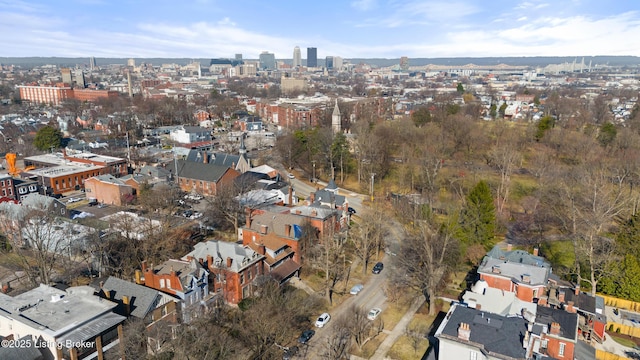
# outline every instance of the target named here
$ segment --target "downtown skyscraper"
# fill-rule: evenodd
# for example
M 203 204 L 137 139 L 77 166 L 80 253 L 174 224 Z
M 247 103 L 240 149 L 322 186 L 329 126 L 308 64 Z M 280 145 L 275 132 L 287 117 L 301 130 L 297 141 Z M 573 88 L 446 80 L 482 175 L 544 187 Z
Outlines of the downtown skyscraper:
M 293 55 L 293 59 L 292 66 L 295 67 L 293 68 L 302 66 L 301 50 L 300 49 L 297 45 L 294 49 Z
M 317 67 L 317 48 L 313 47 L 308 47 L 307 50 L 307 67 Z

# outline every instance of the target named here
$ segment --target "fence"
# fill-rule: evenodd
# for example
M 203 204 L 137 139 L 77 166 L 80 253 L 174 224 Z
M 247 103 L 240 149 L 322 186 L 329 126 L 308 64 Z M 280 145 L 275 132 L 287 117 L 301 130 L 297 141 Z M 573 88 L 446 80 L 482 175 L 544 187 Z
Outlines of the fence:
M 606 295 L 598 294 L 600 296 L 604 299 L 605 305 L 621 309 L 640 312 L 640 303 L 629 300 L 621 299 Z
M 640 328 L 632 326 L 622 324 L 614 322 L 607 322 L 607 326 L 606 328 L 607 332 L 612 333 L 617 333 L 637 338 L 640 338 Z
M 596 349 L 596 359 L 599 360 L 625 360 L 629 359 L 627 357 L 614 354 L 607 352 L 602 350 Z

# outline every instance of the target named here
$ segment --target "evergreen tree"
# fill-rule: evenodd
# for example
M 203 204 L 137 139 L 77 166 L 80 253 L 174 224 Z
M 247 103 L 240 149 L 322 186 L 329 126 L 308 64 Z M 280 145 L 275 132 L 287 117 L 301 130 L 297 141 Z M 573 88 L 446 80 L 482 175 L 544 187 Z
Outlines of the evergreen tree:
M 464 93 L 465 90 L 463 84 L 460 82 L 458 82 L 457 87 L 457 92 L 460 94 Z
M 40 150 L 43 151 L 51 149 L 52 147 L 56 149 L 60 147 L 62 142 L 62 133 L 57 129 L 51 126 L 46 126 L 37 131 L 34 141 L 34 146 Z
M 462 239 L 466 245 L 480 244 L 488 250 L 494 245 L 495 227 L 495 223 L 496 217 L 495 212 L 495 208 L 491 191 L 487 182 L 481 179 L 467 196 L 465 206 L 460 217 L 460 226 Z

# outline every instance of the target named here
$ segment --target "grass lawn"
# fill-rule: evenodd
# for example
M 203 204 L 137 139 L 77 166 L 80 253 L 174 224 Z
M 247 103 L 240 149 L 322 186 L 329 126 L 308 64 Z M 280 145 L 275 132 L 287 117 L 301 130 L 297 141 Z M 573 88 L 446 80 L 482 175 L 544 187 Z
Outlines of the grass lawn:
M 415 339 L 411 337 L 404 335 L 399 338 L 394 344 L 385 357 L 392 359 L 403 360 L 416 359 L 420 359 L 426 351 L 429 345 L 429 341 L 425 338 Z
M 360 357 L 367 359 L 371 357 L 376 351 L 381 344 L 388 335 L 382 332 L 376 336 L 365 343 L 365 344 L 362 348 L 362 350 L 358 349 L 357 345 L 353 344 L 349 353 L 354 355 Z
M 637 346 L 636 342 L 629 337 L 627 336 L 621 336 L 617 334 L 609 332 L 606 334 L 611 337 L 614 341 L 624 346 L 631 348 L 633 348 Z

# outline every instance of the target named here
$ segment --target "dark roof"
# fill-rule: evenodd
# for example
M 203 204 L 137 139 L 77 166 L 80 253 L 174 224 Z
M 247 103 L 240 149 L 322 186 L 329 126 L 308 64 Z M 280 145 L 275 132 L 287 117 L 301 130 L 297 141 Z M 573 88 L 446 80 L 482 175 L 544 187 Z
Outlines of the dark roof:
M 334 190 L 338 189 L 338 188 L 334 180 L 335 179 L 331 179 L 327 185 L 324 189 L 327 190 Z
M 331 203 L 335 206 L 336 205 L 344 205 L 346 197 L 342 195 L 338 195 L 330 190 L 322 190 L 317 190 L 314 195 L 315 201 L 313 202 L 318 204 L 321 202 L 327 203 Z
M 526 353 L 522 345 L 522 341 L 527 331 L 527 323 L 525 319 L 518 317 L 506 317 L 461 306 L 455 305 L 446 324 L 442 330 L 442 334 L 449 339 L 454 339 L 459 342 L 465 343 L 467 342 L 458 338 L 458 329 L 461 323 L 469 324 L 470 330 L 470 342 L 483 345 L 486 351 L 517 359 L 525 359 Z M 444 358 L 442 353 L 439 358 Z
M 160 295 L 159 291 L 140 285 L 127 281 L 113 277 L 109 277 L 104 283 L 102 291 L 106 293 L 111 300 L 118 300 L 118 305 L 113 312 L 124 315 L 126 312 L 121 298 L 128 295 L 130 304 L 130 315 L 142 319 L 153 310 L 157 299 Z
M 579 291 L 578 295 L 575 294 L 575 290 L 569 289 L 561 289 L 558 291 L 564 291 L 565 295 L 565 303 L 568 303 L 570 301 L 574 303 L 574 307 L 578 308 L 581 311 L 592 314 L 597 314 L 596 307 L 597 299 L 593 296 L 584 292 Z
M 571 313 L 563 310 L 537 305 L 535 324 L 547 325 L 547 329 L 551 329 L 551 325 L 554 321 L 560 325 L 560 336 L 568 339 L 575 340 L 577 339 L 577 335 L 578 315 L 575 313 Z
M 295 273 L 295 272 L 299 270 L 301 266 L 291 259 L 288 259 L 281 264 L 270 272 L 270 276 L 280 283 L 292 277 Z
M 0 359 L 7 360 L 39 360 L 43 359 L 43 355 L 39 349 L 35 347 L 35 343 L 33 338 L 30 334 L 26 336 L 19 339 L 20 340 L 25 340 L 19 344 L 30 345 L 28 346 L 20 346 L 4 347 L 0 347 Z
M 177 175 L 184 178 L 200 180 L 212 182 L 218 182 L 230 167 L 217 165 L 192 162 L 181 160 L 176 161 L 179 171 Z M 166 167 L 171 173 L 175 173 L 174 162 L 169 162 Z
M 210 130 L 207 129 L 199 126 L 184 126 L 183 129 L 184 129 L 186 133 L 206 133 L 204 132 L 210 133 Z
M 248 171 L 241 174 L 234 179 L 234 183 L 240 188 L 245 190 L 251 188 L 256 184 L 258 180 L 267 180 L 269 179 L 268 175 L 264 174 Z

